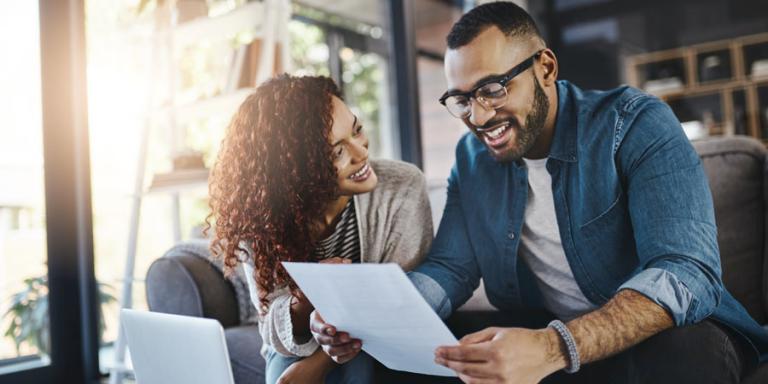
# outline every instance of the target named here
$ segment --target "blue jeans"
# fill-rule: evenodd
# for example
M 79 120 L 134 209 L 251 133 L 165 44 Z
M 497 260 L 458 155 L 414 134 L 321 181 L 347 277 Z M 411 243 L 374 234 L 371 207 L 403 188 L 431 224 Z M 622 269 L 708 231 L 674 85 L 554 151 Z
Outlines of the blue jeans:
M 361 351 L 355 358 L 344 364 L 337 367 L 330 372 L 326 378 L 326 383 L 333 384 L 365 384 L 373 382 L 374 378 L 374 359 L 366 353 Z M 268 346 L 266 360 L 266 384 L 275 384 L 284 371 L 293 363 L 302 359 L 301 357 L 291 357 L 282 355 L 278 353 L 272 348 Z

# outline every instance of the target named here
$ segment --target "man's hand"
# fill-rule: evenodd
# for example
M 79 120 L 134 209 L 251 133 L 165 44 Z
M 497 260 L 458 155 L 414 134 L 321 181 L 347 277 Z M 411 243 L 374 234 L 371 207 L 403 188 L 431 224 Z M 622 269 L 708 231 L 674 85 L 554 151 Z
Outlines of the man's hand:
M 310 329 L 313 336 L 326 354 L 337 363 L 342 364 L 347 362 L 356 356 L 361 349 L 362 345 L 361 340 L 351 338 L 348 333 L 337 331 L 335 327 L 325 322 L 317 311 L 313 311 L 310 320 Z
M 295 362 L 288 367 L 277 380 L 277 384 L 313 384 L 325 382 L 325 377 L 337 365 L 327 356 L 321 350 L 317 350 L 313 355 Z
M 537 383 L 550 374 L 567 366 L 566 358 L 562 351 L 559 336 L 556 331 L 550 328 L 535 330 L 520 328 L 488 328 L 479 332 L 468 335 L 461 339 L 459 346 L 451 346 L 439 347 L 435 352 L 436 357 L 435 362 L 454 370 L 465 383 L 518 383 L 522 384 Z

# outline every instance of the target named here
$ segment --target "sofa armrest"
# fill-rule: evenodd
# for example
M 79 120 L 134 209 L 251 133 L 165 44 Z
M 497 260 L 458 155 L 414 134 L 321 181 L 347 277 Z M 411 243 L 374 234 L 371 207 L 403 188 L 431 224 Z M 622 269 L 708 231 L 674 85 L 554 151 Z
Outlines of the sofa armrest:
M 701 159 L 708 178 L 713 200 L 718 231 L 718 242 L 721 258 L 723 283 L 728 290 L 760 325 L 768 323 L 768 284 L 764 277 L 768 271 L 768 261 L 766 257 L 766 234 L 768 230 L 766 223 L 766 210 L 768 203 L 766 148 L 760 141 L 742 136 L 712 138 L 692 142 Z
M 221 272 L 208 261 L 198 256 L 190 254 L 166 255 L 154 261 L 147 272 L 146 285 L 147 303 L 151 311 L 217 319 L 226 328 L 240 324 L 237 298 L 232 284 L 225 279 Z

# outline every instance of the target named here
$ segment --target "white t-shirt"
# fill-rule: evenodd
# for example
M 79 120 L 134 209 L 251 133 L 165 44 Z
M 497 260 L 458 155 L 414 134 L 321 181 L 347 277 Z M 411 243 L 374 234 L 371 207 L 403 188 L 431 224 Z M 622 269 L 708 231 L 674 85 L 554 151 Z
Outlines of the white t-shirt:
M 567 321 L 598 308 L 585 297 L 578 285 L 566 258 L 558 228 L 553 197 L 551 176 L 546 168 L 547 158 L 534 160 L 524 158 L 528 171 L 529 188 L 521 239 L 519 254 L 532 270 L 544 300 L 544 307 L 561 319 Z

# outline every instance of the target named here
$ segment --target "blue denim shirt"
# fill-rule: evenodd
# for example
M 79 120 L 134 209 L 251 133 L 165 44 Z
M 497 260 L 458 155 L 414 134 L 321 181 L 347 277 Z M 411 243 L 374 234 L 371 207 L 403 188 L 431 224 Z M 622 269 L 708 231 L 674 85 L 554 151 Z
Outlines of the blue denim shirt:
M 723 287 L 712 196 L 699 157 L 685 136 L 676 117 L 665 103 L 636 89 L 625 87 L 603 92 L 582 90 L 566 81 L 558 81 L 558 111 L 554 136 L 546 166 L 551 176 L 557 220 L 565 254 L 577 283 L 588 300 L 597 305 L 603 305 L 621 289 L 629 288 L 639 292 L 665 308 L 678 326 L 696 323 L 710 317 L 746 337 L 762 357 L 768 357 L 768 335 Z M 528 192 L 527 169 L 521 162 L 497 162 L 491 157 L 483 143 L 470 133 L 458 142 L 455 163 L 449 178 L 447 201 L 437 235 L 425 262 L 411 274 L 421 288 L 432 286 L 431 303 L 443 318 L 469 299 L 482 276 L 488 298 L 493 305 L 502 310 L 542 308 L 542 300 L 532 273 L 518 255 L 519 244 Z

